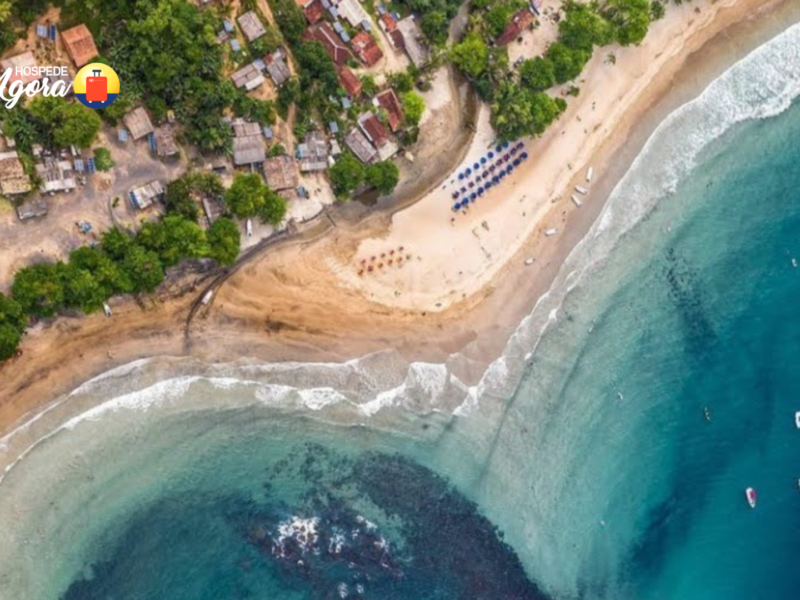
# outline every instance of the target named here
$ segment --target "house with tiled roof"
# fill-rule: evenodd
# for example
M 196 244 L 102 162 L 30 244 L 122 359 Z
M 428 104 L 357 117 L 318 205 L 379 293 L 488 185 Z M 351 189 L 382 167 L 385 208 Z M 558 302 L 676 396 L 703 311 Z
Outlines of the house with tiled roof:
M 390 39 L 398 49 L 403 49 L 409 57 L 412 63 L 419 68 L 423 66 L 427 60 L 429 55 L 428 50 L 424 43 L 422 33 L 413 15 L 409 16 L 397 22 L 397 30 L 390 33 Z
M 381 27 L 385 32 L 389 33 L 397 29 L 397 22 L 393 15 L 389 12 L 385 12 L 379 16 L 379 23 Z
M 68 54 L 78 68 L 82 67 L 89 63 L 91 59 L 95 57 L 99 54 L 91 33 L 85 24 L 81 24 L 61 32 L 61 37 Z
M 533 14 L 527 7 L 516 14 L 501 35 L 497 38 L 495 42 L 497 46 L 503 46 L 507 45 L 519 37 L 524 30 L 532 24 L 533 20 Z
M 369 32 L 362 31 L 352 39 L 352 48 L 359 59 L 368 67 L 374 66 L 383 56 L 383 54 L 376 42 Z
M 320 42 L 324 47 L 335 63 L 340 66 L 344 65 L 352 56 L 349 49 L 344 45 L 327 22 L 324 22 L 316 27 L 308 30 L 304 34 L 304 39 L 312 39 Z
M 306 19 L 309 24 L 313 25 L 319 22 L 324 16 L 325 10 L 320 0 L 314 0 L 303 9 Z
M 362 83 L 358 77 L 346 66 L 338 69 L 338 78 L 341 86 L 352 99 L 359 96 L 362 90 Z
M 399 100 L 393 89 L 390 88 L 378 94 L 373 100 L 374 104 L 384 109 L 388 116 L 388 122 L 390 129 L 394 132 L 398 131 L 404 120 L 404 114 Z
M 261 20 L 255 11 L 249 11 L 239 16 L 237 21 L 242 31 L 247 39 L 252 42 L 265 34 L 266 30 Z
M 368 28 L 371 22 L 369 15 L 361 5 L 359 0 L 332 0 L 332 4 L 336 7 L 339 16 L 343 18 L 354 28 L 363 27 Z
M 366 112 L 358 117 L 358 124 L 367 138 L 375 147 L 380 160 L 386 160 L 395 154 L 399 149 L 396 143 L 392 140 L 391 136 L 379 119 L 372 112 Z
M 240 89 L 244 89 L 250 91 L 260 86 L 265 82 L 265 78 L 259 68 L 254 63 L 250 63 L 233 73 L 231 78 L 235 86 Z
M 291 157 L 284 155 L 274 157 L 264 160 L 264 172 L 267 183 L 273 190 L 291 189 L 296 188 L 299 183 L 299 175 L 296 161 Z
M 279 49 L 263 58 L 266 69 L 277 86 L 281 85 L 291 77 L 291 73 L 285 61 L 285 56 L 282 50 Z
M 364 163 L 369 163 L 373 161 L 377 155 L 377 151 L 366 136 L 359 128 L 355 127 L 347 134 L 344 140 L 346 145 L 353 153 L 356 157 Z

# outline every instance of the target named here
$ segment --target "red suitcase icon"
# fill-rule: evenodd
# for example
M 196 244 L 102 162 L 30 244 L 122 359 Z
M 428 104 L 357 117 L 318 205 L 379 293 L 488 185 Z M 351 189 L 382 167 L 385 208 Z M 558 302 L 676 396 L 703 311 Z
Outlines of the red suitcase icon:
M 107 102 L 107 78 L 101 76 L 102 72 L 101 70 L 92 70 L 94 75 L 86 78 L 86 100 L 90 102 Z

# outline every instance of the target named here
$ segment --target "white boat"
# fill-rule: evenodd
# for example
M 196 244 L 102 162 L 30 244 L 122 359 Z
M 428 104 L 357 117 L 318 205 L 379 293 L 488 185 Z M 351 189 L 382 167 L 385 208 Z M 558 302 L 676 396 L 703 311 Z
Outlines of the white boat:
M 212 298 L 214 293 L 214 290 L 210 290 L 206 292 L 201 301 L 202 305 L 208 305 Z
M 103 308 L 104 312 L 107 317 L 111 317 L 112 315 L 112 311 L 109 305 L 105 302 L 103 302 Z
M 527 258 L 526 260 L 525 258 L 524 264 L 527 266 L 533 265 L 535 260 L 534 258 Z
M 545 230 L 544 235 L 549 237 L 554 235 L 557 234 L 558 230 L 555 228 L 552 228 Z
M 586 177 L 586 181 L 590 183 L 592 181 L 593 175 L 593 167 L 590 166 L 587 171 Z
M 796 258 L 792 258 L 791 261 L 792 266 L 795 268 L 797 268 L 798 264 L 798 262 Z
M 571 197 L 572 201 L 576 206 L 580 208 L 582 205 L 582 203 L 580 199 L 574 194 L 572 194 Z
M 752 487 L 748 487 L 745 491 L 746 498 L 750 508 L 756 508 L 756 492 Z
M 586 195 L 588 194 L 588 190 L 585 187 L 581 186 L 575 186 L 575 190 L 581 194 L 582 195 Z
M 248 237 L 252 237 L 253 233 L 252 219 L 248 219 L 246 223 L 246 233 Z
M 800 411 L 796 411 L 795 414 L 795 423 L 797 428 L 800 429 Z

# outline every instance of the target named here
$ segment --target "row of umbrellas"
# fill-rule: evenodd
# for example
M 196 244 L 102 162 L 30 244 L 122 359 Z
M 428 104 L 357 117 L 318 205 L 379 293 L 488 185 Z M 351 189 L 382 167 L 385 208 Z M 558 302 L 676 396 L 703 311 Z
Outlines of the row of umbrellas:
M 507 140 L 495 147 L 495 151 L 490 151 L 473 164 L 472 167 L 468 167 L 457 176 L 460 181 L 467 179 L 474 173 L 478 173 L 482 166 L 486 165 L 488 161 L 494 159 L 495 155 L 499 155 L 505 149 L 509 149 L 510 144 Z M 515 144 L 505 156 L 500 158 L 497 162 L 502 162 L 504 158 L 507 160 L 509 154 L 514 154 L 525 146 L 522 141 Z
M 471 202 L 475 202 L 476 199 L 493 187 L 499 184 L 504 178 L 512 173 L 515 167 L 519 166 L 522 161 L 526 160 L 529 156 L 527 152 L 522 152 L 519 156 L 513 159 L 506 167 L 497 169 L 493 168 L 491 172 L 483 177 L 487 179 L 483 184 L 478 186 L 474 191 L 470 192 L 477 184 L 472 182 L 453 193 L 453 198 L 457 199 L 463 194 L 461 201 L 457 202 L 453 205 L 453 210 L 458 210 L 466 206 Z M 492 175 L 490 180 L 487 176 Z

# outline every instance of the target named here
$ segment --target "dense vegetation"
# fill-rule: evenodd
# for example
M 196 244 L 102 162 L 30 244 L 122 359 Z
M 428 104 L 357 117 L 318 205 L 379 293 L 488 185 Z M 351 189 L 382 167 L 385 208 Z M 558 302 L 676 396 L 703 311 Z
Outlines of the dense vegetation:
M 562 98 L 553 99 L 544 92 L 556 85 L 566 83 L 578 77 L 593 54 L 594 48 L 616 42 L 625 45 L 638 44 L 644 39 L 652 18 L 663 16 L 663 7 L 658 1 L 642 0 L 609 0 L 603 7 L 597 2 L 583 3 L 569 0 L 562 6 L 566 16 L 559 22 L 559 39 L 549 46 L 544 56 L 524 60 L 516 74 L 509 68 L 507 50 L 490 44 L 500 34 L 520 8 L 515 0 L 478 0 L 472 4 L 471 28 L 461 41 L 450 49 L 450 56 L 455 65 L 473 82 L 480 97 L 491 104 L 493 125 L 500 139 L 511 139 L 525 135 L 541 135 L 567 106 Z M 577 94 L 579 89 L 573 88 L 572 93 Z
M 13 137 L 22 151 L 28 153 L 35 144 L 50 148 L 63 148 L 72 145 L 82 149 L 89 147 L 96 137 L 101 125 L 101 119 L 94 110 L 85 107 L 80 103 L 67 102 L 64 98 L 37 96 L 28 101 L 18 104 L 11 110 L 5 112 L 3 119 L 3 132 L 6 136 Z
M 64 310 L 78 310 L 89 313 L 99 310 L 106 299 L 117 294 L 152 293 L 163 281 L 166 269 L 185 259 L 212 258 L 221 264 L 232 264 L 238 255 L 240 242 L 238 227 L 227 218 L 218 219 L 207 233 L 190 220 L 174 214 L 167 214 L 162 221 L 146 223 L 137 235 L 133 236 L 118 228 L 113 228 L 102 235 L 101 245 L 94 247 L 86 246 L 78 248 L 71 253 L 67 262 L 44 263 L 19 269 L 15 277 L 10 298 L 0 294 L 0 360 L 4 360 L 14 355 L 29 317 L 43 318 L 51 317 Z
M 227 209 L 235 216 L 241 219 L 259 216 L 263 222 L 278 226 L 284 219 L 286 212 L 286 201 L 268 186 L 259 175 L 254 173 L 246 174 L 236 174 L 233 184 L 225 193 L 224 198 Z
M 10 48 L 20 37 L 24 37 L 27 27 L 35 21 L 46 8 L 51 0 L 0 0 L 0 52 Z
M 221 28 L 221 22 L 214 10 L 202 10 L 185 0 L 107 0 L 89 3 L 82 0 L 61 0 L 63 26 L 84 22 L 88 25 L 101 52 L 114 67 L 124 84 L 116 102 L 103 112 L 110 121 L 115 122 L 136 102 L 142 101 L 157 119 L 163 119 L 170 108 L 185 127 L 185 135 L 190 142 L 205 150 L 230 150 L 232 133 L 229 125 L 222 120 L 223 112 L 230 107 L 238 114 L 266 123 L 274 123 L 274 114 L 269 102 L 243 98 L 223 74 L 224 47 L 216 42 L 216 34 Z M 263 43 L 274 43 L 274 39 Z
M 354 156 L 350 152 L 346 152 L 339 157 L 336 163 L 330 170 L 330 175 L 335 195 L 341 199 L 348 197 L 359 187 L 365 183 L 375 188 L 382 194 L 390 194 L 399 181 L 399 171 L 396 165 L 388 160 L 365 166 Z
M 435 45 L 444 45 L 447 39 L 450 21 L 456 14 L 461 4 L 461 0 L 397 0 L 403 5 L 420 14 L 420 28 L 431 43 Z

